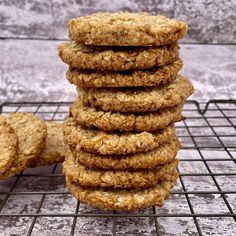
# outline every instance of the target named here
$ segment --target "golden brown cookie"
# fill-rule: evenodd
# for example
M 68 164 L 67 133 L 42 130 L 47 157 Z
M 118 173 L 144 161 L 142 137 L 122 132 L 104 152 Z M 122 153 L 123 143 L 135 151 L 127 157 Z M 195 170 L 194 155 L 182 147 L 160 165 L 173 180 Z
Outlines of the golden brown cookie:
M 74 68 L 83 69 L 87 69 L 105 71 L 116 71 L 135 70 L 139 70 L 148 69 L 153 67 L 165 65 L 171 63 L 179 58 L 179 44 L 168 45 L 160 47 L 119 47 L 91 46 L 87 46 L 73 42 L 62 43 L 58 48 L 58 52 L 60 57 L 61 57 L 62 61 Z
M 147 131 L 153 131 L 167 127 L 171 123 L 173 123 L 182 120 L 183 118 L 181 114 L 183 106 L 183 104 L 179 104 L 173 107 L 169 107 L 162 109 L 156 111 L 152 113 L 144 113 L 136 114 L 113 112 L 108 112 L 91 107 L 84 105 L 79 97 L 77 100 L 71 105 L 70 110 L 70 115 L 75 119 L 76 123 L 85 127 L 92 128 L 94 127 L 106 131 L 117 131 L 115 130 L 124 131 L 134 131 L 138 132 Z
M 131 189 L 140 188 L 146 188 L 155 186 L 159 182 L 161 181 L 163 175 L 170 172 L 173 172 L 176 168 L 178 164 L 178 160 L 174 160 L 170 163 L 163 165 L 158 166 L 152 170 L 139 170 L 135 171 L 125 170 L 98 170 L 88 168 L 80 164 L 72 155 L 68 155 L 65 162 L 63 164 L 63 174 L 77 184 L 86 187 L 90 187 L 123 188 L 133 188 Z
M 166 142 L 175 136 L 175 130 L 174 125 L 169 125 L 167 128 L 153 132 L 148 132 L 134 133 L 130 132 L 118 133 L 110 132 L 110 133 L 99 130 L 91 129 L 86 129 L 76 124 L 73 118 L 67 118 L 64 122 L 63 129 L 64 137 L 67 144 L 68 144 L 72 151 L 76 148 L 77 145 L 81 146 L 82 150 L 93 153 L 96 153 L 104 155 L 107 154 L 125 154 L 142 152 L 146 152 L 154 149 L 160 146 L 161 144 Z
M 10 113 L 6 118 L 7 123 L 9 123 L 18 137 L 18 152 L 17 157 L 13 163 L 10 169 L 7 170 L 0 178 L 4 179 L 15 175 L 26 169 L 42 151 L 45 147 L 47 134 L 47 127 L 43 121 L 33 114 L 27 113 Z
M 176 137 L 166 143 L 163 144 L 159 147 L 151 151 L 145 153 L 141 153 L 126 155 L 102 155 L 85 152 L 80 149 L 79 145 L 77 145 L 76 149 L 72 152 L 75 159 L 82 164 L 90 168 L 97 169 L 118 170 L 131 169 L 129 170 L 150 169 L 154 169 L 159 165 L 163 165 L 170 162 L 175 159 L 177 152 L 180 148 L 180 143 Z
M 18 138 L 13 129 L 6 121 L 4 117 L 0 115 L 0 179 L 1 177 L 1 176 L 6 170 L 10 168 L 12 164 L 17 157 L 18 139 Z
M 145 46 L 150 45 L 165 45 L 173 42 L 183 37 L 187 30 L 187 24 L 182 21 L 171 19 L 161 15 L 150 15 L 145 13 L 116 12 L 118 13 L 96 13 L 88 16 L 84 16 L 70 20 L 68 26 L 69 30 L 69 34 L 72 39 L 85 44 L 92 45 L 131 45 L 136 46 L 141 45 Z
M 163 178 L 163 180 L 154 187 L 145 189 L 115 189 L 97 188 L 93 188 L 83 187 L 79 185 L 74 183 L 66 176 L 66 185 L 70 193 L 81 202 L 91 205 L 91 206 L 105 210 L 121 210 L 130 211 L 139 210 L 143 208 L 152 206 L 156 205 L 158 206 L 162 206 L 164 201 L 168 196 L 171 190 L 175 185 L 178 178 L 178 173 L 175 169 L 174 172 L 166 174 Z
M 81 70 L 73 68 L 69 68 L 66 75 L 67 79 L 73 84 L 80 87 L 133 87 L 137 86 L 141 87 L 158 86 L 165 84 L 174 80 L 176 77 L 179 71 L 182 67 L 183 63 L 181 59 L 179 59 L 169 64 L 159 67 L 155 67 L 148 70 L 127 71 L 121 72 L 98 71 L 90 70 Z
M 178 76 L 176 80 L 160 87 L 158 87 L 144 88 L 146 87 L 130 89 L 132 88 L 111 88 L 113 89 L 105 88 L 77 88 L 79 94 L 82 99 L 84 104 L 93 107 L 97 107 L 104 111 L 122 112 L 126 113 L 145 112 L 153 112 L 158 110 L 164 108 L 178 104 L 182 103 L 192 94 L 194 90 L 192 84 L 188 80 L 181 76 Z
M 30 163 L 30 167 L 34 167 L 38 166 L 49 165 L 56 163 L 63 162 L 65 158 L 69 151 L 66 145 L 65 144 L 63 139 L 62 124 L 54 121 L 47 121 L 46 123 L 45 121 L 47 128 L 47 135 L 46 144 L 45 148 L 38 157 L 34 159 L 34 161 Z

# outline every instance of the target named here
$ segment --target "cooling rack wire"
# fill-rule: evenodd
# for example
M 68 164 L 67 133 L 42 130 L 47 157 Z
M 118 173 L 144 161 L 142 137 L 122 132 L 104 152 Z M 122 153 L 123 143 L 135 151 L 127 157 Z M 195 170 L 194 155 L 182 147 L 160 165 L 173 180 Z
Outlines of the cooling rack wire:
M 152 207 L 138 212 L 106 211 L 97 210 L 77 201 L 67 192 L 61 169 L 61 164 L 30 169 L 16 176 L 4 181 L 0 181 L 0 235 L 113 235 L 223 235 L 235 235 L 236 229 L 236 127 L 236 100 L 212 100 L 206 103 L 199 103 L 195 101 L 187 101 L 183 114 L 187 119 L 176 124 L 177 133 L 181 140 L 182 147 L 178 155 L 180 162 L 179 170 L 180 176 L 177 185 L 173 190 L 162 208 Z M 46 120 L 55 120 L 61 122 L 68 113 L 69 103 L 65 102 L 58 103 L 48 102 L 36 103 L 6 103 L 0 106 L 0 113 L 5 114 L 18 111 L 31 112 Z

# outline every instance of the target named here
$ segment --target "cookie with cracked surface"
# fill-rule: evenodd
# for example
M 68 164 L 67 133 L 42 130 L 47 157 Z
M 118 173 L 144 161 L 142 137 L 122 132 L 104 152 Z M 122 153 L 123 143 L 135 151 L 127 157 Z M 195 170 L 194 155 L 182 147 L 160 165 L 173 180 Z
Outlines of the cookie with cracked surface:
M 110 154 L 125 154 L 142 152 L 146 152 L 154 149 L 160 146 L 161 144 L 166 142 L 175 136 L 175 130 L 174 125 L 170 125 L 164 129 L 158 130 L 154 132 L 146 132 L 146 131 L 139 133 L 126 132 L 120 133 L 116 132 L 106 132 L 99 130 L 91 129 L 87 129 L 82 127 L 75 122 L 73 118 L 67 118 L 64 122 L 63 128 L 64 138 L 66 142 L 69 146 L 72 151 L 79 145 L 85 151 L 93 153 L 97 153 L 103 155 Z
M 4 179 L 15 175 L 26 169 L 34 159 L 38 157 L 45 147 L 47 134 L 47 128 L 45 122 L 33 114 L 29 113 L 22 113 L 12 113 L 5 117 L 6 120 L 11 126 L 18 137 L 18 150 L 17 157 L 13 163 L 10 169 L 3 173 L 3 174 L 0 178 Z
M 97 70 L 102 71 L 117 71 L 134 70 L 138 70 L 149 69 L 156 66 L 160 66 L 168 64 L 178 59 L 179 57 L 179 44 L 168 45 L 160 47 L 117 47 L 95 46 L 88 46 L 80 44 L 73 42 L 68 42 L 62 44 L 58 46 L 58 51 L 60 58 L 61 56 L 62 61 L 74 68 L 83 69 Z
M 72 155 L 68 155 L 63 165 L 63 171 L 64 175 L 71 179 L 73 182 L 82 186 L 93 187 L 119 188 L 133 188 L 131 189 L 138 188 L 146 188 L 155 186 L 159 182 L 161 181 L 163 175 L 167 173 L 172 172 L 177 167 L 178 163 L 177 159 L 167 164 L 158 166 L 154 169 L 150 170 L 138 170 L 134 171 L 126 170 L 98 170 L 88 168 L 80 164 Z
M 85 127 L 91 128 L 95 127 L 102 130 L 107 131 L 117 131 L 115 130 L 124 131 L 134 131 L 138 132 L 147 131 L 153 131 L 167 127 L 171 123 L 179 121 L 183 119 L 181 114 L 183 106 L 182 103 L 177 105 L 173 107 L 164 108 L 152 113 L 129 114 L 125 113 L 113 112 L 108 112 L 91 107 L 84 105 L 79 97 L 70 107 L 70 115 L 75 119 L 76 123 Z
M 80 70 L 73 68 L 69 68 L 66 74 L 67 79 L 72 83 L 80 87 L 133 87 L 137 86 L 141 87 L 158 86 L 165 84 L 174 80 L 176 77 L 179 71 L 182 67 L 183 63 L 181 59 L 179 59 L 169 64 L 159 67 L 155 67 L 148 70 L 129 71 L 111 72 L 106 71 L 106 72 L 90 70 Z
M 173 106 L 177 104 L 182 103 L 192 94 L 194 90 L 192 84 L 188 80 L 181 76 L 178 76 L 176 80 L 160 87 L 140 88 L 111 88 L 113 89 L 105 88 L 76 88 L 85 105 L 88 105 L 92 107 L 97 107 L 104 111 L 108 111 L 128 113 L 143 112 L 153 112 L 166 107 Z
M 150 45 L 164 45 L 169 44 L 183 37 L 187 30 L 187 25 L 185 22 L 175 19 L 170 19 L 161 15 L 151 15 L 144 13 L 116 12 L 118 13 L 97 13 L 90 15 L 77 18 L 70 20 L 68 26 L 69 30 L 69 34 L 72 39 L 85 44 L 92 45 L 131 45 L 136 46 L 141 45 L 145 46 Z
M 178 178 L 178 173 L 176 169 L 174 172 L 166 174 L 163 178 L 163 180 L 155 186 L 151 188 L 143 189 L 119 189 L 93 188 L 83 187 L 77 184 L 73 183 L 73 181 L 66 176 L 66 185 L 70 193 L 81 202 L 85 203 L 94 207 L 99 208 L 105 210 L 120 210 L 131 211 L 138 210 L 155 205 L 162 206 L 164 201 L 168 196 L 171 190 L 175 185 Z
M 55 163 L 63 162 L 65 158 L 65 157 L 69 152 L 69 151 L 63 139 L 62 124 L 55 121 L 49 121 L 45 122 L 45 123 L 47 127 L 47 136 L 45 149 L 42 151 L 40 155 L 31 162 L 29 167 L 33 167 L 47 165 L 51 165 Z
M 119 170 L 130 169 L 128 170 L 150 169 L 154 169 L 159 165 L 163 165 L 170 162 L 176 158 L 177 152 L 180 148 L 180 143 L 176 136 L 168 142 L 161 145 L 156 149 L 145 153 L 141 153 L 126 155 L 102 155 L 85 152 L 78 146 L 72 152 L 75 159 L 82 164 L 90 168 L 96 169 Z
M 18 138 L 13 129 L 6 121 L 4 117 L 0 115 L 0 177 L 1 179 L 1 175 L 10 168 L 12 164 L 17 157 L 18 139 Z

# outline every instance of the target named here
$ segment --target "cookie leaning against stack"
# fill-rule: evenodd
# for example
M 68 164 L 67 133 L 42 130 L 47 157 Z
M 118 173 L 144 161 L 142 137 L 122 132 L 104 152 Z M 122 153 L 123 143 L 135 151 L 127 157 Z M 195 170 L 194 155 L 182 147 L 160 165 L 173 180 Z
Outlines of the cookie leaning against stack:
M 10 165 L 0 174 L 0 179 L 4 179 L 18 174 L 22 171 L 29 167 L 30 163 L 36 159 L 40 154 L 44 148 L 46 143 L 47 131 L 46 124 L 40 119 L 34 115 L 29 113 L 12 113 L 7 116 L 1 118 L 12 130 L 11 132 L 15 134 L 17 141 L 11 142 L 14 143 L 14 158 Z M 9 140 L 8 138 L 4 141 Z M 17 142 L 17 146 L 15 144 Z
M 66 77 L 72 84 L 76 85 L 79 96 L 71 106 L 69 117 L 65 119 L 63 128 L 64 138 L 71 151 L 63 164 L 63 171 L 65 175 L 68 190 L 80 201 L 102 209 L 117 210 L 135 210 L 154 205 L 161 206 L 178 178 L 176 154 L 180 147 L 173 123 L 182 120 L 181 114 L 184 102 L 193 93 L 193 87 L 190 82 L 178 74 L 183 64 L 179 56 L 179 46 L 177 41 L 184 36 L 188 26 L 182 21 L 169 19 L 163 16 L 151 16 L 145 13 L 121 13 L 100 13 L 74 19 L 69 22 L 69 34 L 72 41 L 59 46 L 58 51 L 62 61 L 69 65 Z
M 16 113 L 11 113 L 6 116 L 0 115 L 0 180 L 16 175 L 28 168 L 43 165 L 48 165 L 64 161 L 65 156 L 68 150 L 65 144 L 64 144 L 61 124 L 52 121 L 45 122 L 33 114 L 29 113 L 18 112 Z

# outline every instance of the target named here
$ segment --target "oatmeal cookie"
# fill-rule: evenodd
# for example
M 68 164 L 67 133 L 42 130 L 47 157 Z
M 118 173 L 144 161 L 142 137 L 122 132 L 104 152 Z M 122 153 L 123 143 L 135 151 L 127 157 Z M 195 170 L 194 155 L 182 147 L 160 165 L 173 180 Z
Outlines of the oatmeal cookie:
M 181 114 L 183 106 L 182 103 L 177 105 L 173 107 L 169 107 L 162 109 L 156 111 L 152 113 L 144 113 L 136 114 L 113 112 L 108 112 L 91 107 L 84 105 L 79 97 L 77 100 L 70 107 L 70 115 L 73 117 L 77 124 L 90 128 L 95 127 L 102 130 L 107 131 L 117 131 L 115 130 L 124 131 L 134 131 L 138 132 L 145 131 L 153 131 L 167 127 L 171 123 L 179 121 L 183 119 Z
M 65 158 L 69 151 L 63 140 L 62 124 L 54 121 L 47 121 L 46 123 L 45 121 L 47 128 L 47 136 L 45 149 L 42 151 L 40 155 L 31 162 L 29 167 L 33 167 L 46 165 L 50 165 L 56 163 L 63 162 Z
M 168 142 L 161 145 L 156 149 L 145 153 L 141 153 L 126 155 L 102 155 L 85 152 L 81 149 L 79 145 L 77 145 L 76 149 L 72 151 L 74 157 L 77 161 L 86 166 L 90 168 L 97 169 L 97 168 L 101 169 L 112 170 L 122 170 L 127 169 L 131 170 L 148 169 L 154 169 L 159 165 L 163 165 L 170 162 L 176 158 L 177 152 L 180 148 L 180 143 L 176 136 Z
M 150 45 L 165 45 L 173 42 L 183 37 L 187 30 L 187 24 L 181 20 L 171 19 L 161 15 L 151 15 L 144 13 L 116 12 L 118 13 L 96 13 L 88 16 L 84 16 L 70 20 L 68 25 L 70 38 L 79 42 L 90 45 L 131 45 L 136 46 L 141 45 L 145 46 Z
M 93 107 L 97 107 L 105 111 L 110 111 L 127 113 L 144 112 L 153 112 L 166 107 L 173 106 L 177 104 L 182 103 L 192 94 L 194 90 L 192 84 L 188 80 L 181 76 L 178 76 L 176 80 L 160 87 L 143 88 L 111 88 L 113 89 L 105 88 L 77 88 L 78 92 L 82 99 L 84 104 Z
M 159 86 L 165 84 L 174 80 L 182 67 L 183 63 L 181 59 L 179 59 L 169 64 L 159 67 L 155 67 L 148 70 L 126 71 L 114 72 L 104 71 L 84 70 L 80 70 L 73 68 L 69 68 L 66 74 L 67 79 L 73 84 L 80 87 L 134 87 L 138 86 L 140 87 Z
M 13 113 L 9 114 L 6 118 L 7 123 L 9 123 L 18 137 L 18 152 L 17 157 L 13 163 L 10 169 L 7 170 L 0 178 L 2 179 L 13 176 L 17 174 L 26 169 L 35 158 L 37 158 L 42 151 L 45 147 L 47 134 L 47 128 L 44 121 L 43 121 L 33 114 L 27 113 L 22 113 Z
M 97 153 L 103 155 L 110 154 L 125 154 L 142 152 L 146 152 L 154 149 L 160 146 L 161 144 L 166 142 L 175 136 L 175 130 L 174 125 L 170 125 L 164 129 L 158 130 L 154 132 L 146 132 L 146 131 L 139 133 L 126 132 L 122 133 L 116 132 L 105 132 L 100 130 L 83 128 L 74 121 L 73 118 L 66 118 L 64 122 L 63 129 L 64 137 L 67 144 L 68 144 L 72 151 L 75 149 L 77 145 L 81 146 L 82 150 L 93 153 Z
M 1 176 L 6 170 L 10 168 L 12 164 L 17 157 L 18 139 L 18 138 L 13 129 L 6 121 L 4 117 L 0 115 L 0 179 L 1 177 Z
M 179 44 L 168 45 L 160 47 L 117 47 L 93 46 L 87 46 L 73 42 L 67 42 L 59 45 L 58 50 L 59 56 L 61 57 L 62 61 L 74 68 L 83 69 L 97 70 L 102 71 L 116 71 L 135 70 L 139 70 L 148 69 L 156 66 L 160 66 L 168 64 L 178 59 L 179 57 Z
M 162 181 L 155 186 L 151 188 L 143 189 L 121 189 L 93 188 L 83 187 L 77 184 L 73 183 L 73 181 L 66 176 L 66 185 L 70 193 L 81 202 L 91 205 L 93 207 L 99 208 L 105 210 L 120 210 L 131 211 L 138 210 L 155 205 L 162 206 L 164 201 L 168 196 L 171 190 L 175 185 L 178 178 L 178 173 L 175 169 L 173 173 L 170 172 L 164 176 Z
M 178 164 L 178 160 L 177 159 L 167 164 L 158 166 L 152 170 L 139 170 L 135 171 L 123 170 L 96 170 L 88 168 L 82 165 L 74 159 L 72 155 L 68 155 L 65 162 L 63 164 L 63 174 L 73 181 L 73 182 L 82 186 L 93 187 L 119 188 L 146 188 L 155 186 L 159 182 L 161 181 L 163 175 L 170 172 L 173 172 L 176 168 Z

